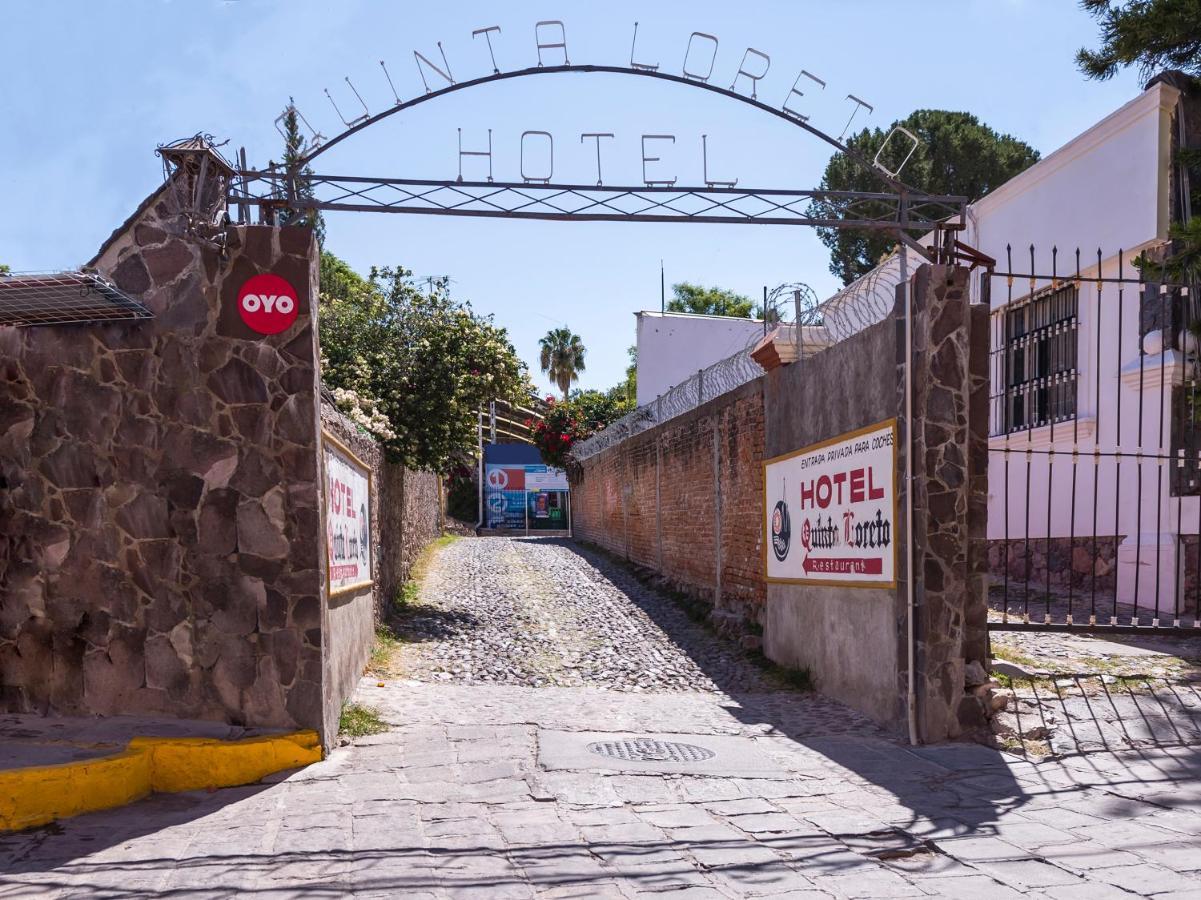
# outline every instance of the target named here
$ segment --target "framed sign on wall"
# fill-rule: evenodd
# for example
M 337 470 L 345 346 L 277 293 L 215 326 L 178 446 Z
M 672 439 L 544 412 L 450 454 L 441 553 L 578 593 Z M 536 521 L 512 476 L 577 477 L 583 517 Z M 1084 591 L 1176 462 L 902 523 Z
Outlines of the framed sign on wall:
M 330 597 L 372 585 L 374 581 L 371 534 L 371 469 L 338 439 L 323 430 L 323 461 L 325 481 L 324 504 L 327 556 L 327 589 Z
M 862 587 L 890 588 L 896 585 L 898 545 L 897 518 L 897 423 L 894 418 L 764 461 L 764 569 L 767 582 Z

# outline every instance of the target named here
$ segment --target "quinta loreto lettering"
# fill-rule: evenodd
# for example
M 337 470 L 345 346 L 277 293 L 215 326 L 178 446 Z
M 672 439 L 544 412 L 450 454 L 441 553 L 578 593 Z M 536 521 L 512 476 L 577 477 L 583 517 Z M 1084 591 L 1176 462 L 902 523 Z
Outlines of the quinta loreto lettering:
M 764 557 L 768 582 L 831 584 L 859 587 L 888 587 L 896 584 L 896 421 L 890 420 L 766 461 L 764 471 L 765 507 L 774 511 L 764 526 L 775 553 Z M 781 515 L 793 517 L 800 538 L 780 552 L 780 543 L 773 531 Z
M 827 93 L 827 80 L 796 64 L 774 68 L 771 55 L 758 47 L 737 45 L 733 52 L 722 50 L 719 36 L 699 31 L 678 34 L 664 58 L 639 35 L 639 24 L 634 22 L 628 61 L 602 65 L 572 64 L 572 41 L 563 20 L 539 20 L 518 44 L 525 47 L 526 68 L 501 70 L 496 52 L 507 40 L 498 24 L 471 30 L 472 48 L 448 53 L 441 40 L 411 50 L 416 77 L 408 83 L 429 95 L 485 81 L 541 71 L 592 71 L 621 72 L 691 83 L 741 98 L 825 137 L 809 120 L 816 111 L 843 124 L 837 139 L 826 137 L 840 150 L 842 138 L 875 110 L 872 104 L 852 94 Z M 525 183 L 549 183 L 554 176 L 555 138 L 545 130 L 526 130 L 520 135 L 520 174 Z M 674 134 L 641 134 L 643 180 L 646 186 L 672 186 L 677 180 L 671 161 L 659 155 L 677 140 Z M 480 172 L 486 159 L 487 181 L 493 181 L 491 130 L 459 131 L 459 181 L 464 179 L 464 161 Z M 389 112 L 373 114 L 355 85 L 346 79 L 350 92 L 340 105 L 328 88 L 324 91 L 335 113 L 349 133 Z M 583 144 L 581 161 L 594 155 L 597 185 L 603 184 L 602 141 L 616 138 L 611 132 L 586 131 L 569 137 L 572 144 Z M 710 173 L 706 135 L 700 136 L 704 182 L 709 186 L 733 187 L 738 179 L 720 178 Z M 301 113 L 298 118 L 311 133 L 306 145 L 306 160 L 329 142 Z M 396 107 L 404 107 L 423 98 L 403 99 L 385 61 L 379 62 Z M 360 116 L 344 112 L 348 101 L 364 110 Z M 535 159 L 527 163 L 527 144 Z

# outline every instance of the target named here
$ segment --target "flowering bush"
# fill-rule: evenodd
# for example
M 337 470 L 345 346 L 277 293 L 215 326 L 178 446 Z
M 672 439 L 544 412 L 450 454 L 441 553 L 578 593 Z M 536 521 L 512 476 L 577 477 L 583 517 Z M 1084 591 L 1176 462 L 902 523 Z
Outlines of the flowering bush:
M 547 408 L 544 418 L 537 421 L 527 420 L 527 426 L 531 431 L 535 445 L 539 448 L 544 462 L 548 465 L 558 468 L 564 468 L 570 451 L 573 445 L 591 434 L 592 430 L 585 421 L 580 410 L 576 409 L 570 401 L 558 402 L 549 395 L 546 399 Z
M 331 253 L 322 253 L 319 313 L 323 381 L 332 389 L 340 409 L 381 440 L 388 458 L 413 468 L 445 471 L 452 461 L 475 451 L 477 411 L 493 399 L 520 399 L 527 395 L 528 376 L 504 329 L 496 326 L 490 317 L 474 314 L 469 304 L 452 299 L 444 280 L 421 289 L 402 268 L 375 268 L 366 280 Z
M 631 404 L 610 394 L 591 391 L 577 391 L 566 401 L 556 401 L 551 395 L 546 398 L 547 409 L 543 421 L 527 420 L 526 425 L 530 430 L 546 464 L 564 469 L 570 451 L 576 444 L 603 429 L 629 411 Z

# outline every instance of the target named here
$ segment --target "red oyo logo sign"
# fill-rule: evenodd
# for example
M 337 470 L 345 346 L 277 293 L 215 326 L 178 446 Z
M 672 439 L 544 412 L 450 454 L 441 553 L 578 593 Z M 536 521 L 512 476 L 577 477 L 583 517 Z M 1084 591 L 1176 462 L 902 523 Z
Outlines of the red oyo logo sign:
M 249 278 L 242 286 L 238 295 L 238 310 L 242 319 L 249 328 L 261 334 L 278 334 L 291 327 L 298 315 L 298 305 L 297 292 L 287 280 L 274 274 L 260 274 Z

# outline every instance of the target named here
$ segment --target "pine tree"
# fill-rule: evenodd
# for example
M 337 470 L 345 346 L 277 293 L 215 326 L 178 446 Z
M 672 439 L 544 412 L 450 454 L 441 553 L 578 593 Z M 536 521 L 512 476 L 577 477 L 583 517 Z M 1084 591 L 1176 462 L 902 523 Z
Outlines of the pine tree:
M 1201 4 L 1196 0 L 1134 0 L 1114 6 L 1107 0 L 1082 0 L 1081 6 L 1099 21 L 1101 32 L 1101 46 L 1098 50 L 1080 49 L 1076 57 L 1078 66 L 1088 78 L 1103 80 L 1111 77 L 1121 68 L 1137 64 L 1145 81 L 1166 68 L 1178 69 L 1195 78 L 1201 77 Z
M 303 157 L 305 140 L 300 131 L 298 114 L 294 105 L 290 102 L 283 114 L 285 141 L 283 162 L 285 171 L 291 172 Z M 280 224 L 307 226 L 314 229 L 319 246 L 324 246 L 325 228 L 323 217 L 319 210 L 304 210 L 284 209 L 280 215 Z M 297 187 L 297 194 L 300 199 L 312 199 L 314 194 L 310 185 L 305 179 L 313 174 L 312 168 L 306 165 L 297 172 L 301 178 Z

